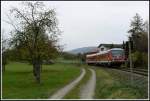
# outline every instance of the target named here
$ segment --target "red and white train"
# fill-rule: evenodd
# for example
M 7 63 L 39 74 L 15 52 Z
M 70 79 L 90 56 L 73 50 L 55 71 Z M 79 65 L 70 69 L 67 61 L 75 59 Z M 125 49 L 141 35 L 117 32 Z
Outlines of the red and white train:
M 86 55 L 86 63 L 89 64 L 101 64 L 110 66 L 114 65 L 118 65 L 119 66 L 125 62 L 126 60 L 125 54 L 123 49 L 121 48 L 114 48 L 104 51 L 102 51 L 97 53 L 91 54 Z

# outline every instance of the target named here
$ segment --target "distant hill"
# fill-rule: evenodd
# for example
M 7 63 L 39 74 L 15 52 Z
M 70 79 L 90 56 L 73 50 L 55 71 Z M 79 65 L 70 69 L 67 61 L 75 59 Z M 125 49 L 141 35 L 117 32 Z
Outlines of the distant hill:
M 84 53 L 91 52 L 97 49 L 97 47 L 95 46 L 91 46 L 89 47 L 85 47 L 74 49 L 66 52 L 73 54 Z

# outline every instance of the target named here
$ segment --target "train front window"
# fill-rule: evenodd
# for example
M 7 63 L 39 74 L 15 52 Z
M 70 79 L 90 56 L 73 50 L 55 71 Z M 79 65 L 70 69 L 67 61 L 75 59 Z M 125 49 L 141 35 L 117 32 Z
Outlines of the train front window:
M 124 51 L 122 50 L 112 50 L 112 55 L 115 56 L 123 56 L 124 55 Z

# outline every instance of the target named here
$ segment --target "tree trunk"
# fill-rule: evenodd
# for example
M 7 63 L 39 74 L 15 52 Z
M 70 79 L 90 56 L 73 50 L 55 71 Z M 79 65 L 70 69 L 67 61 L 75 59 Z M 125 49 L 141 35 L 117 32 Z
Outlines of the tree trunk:
M 34 61 L 33 66 L 33 74 L 35 78 L 35 80 L 38 82 L 36 83 L 40 83 L 40 74 L 41 70 L 39 69 L 41 69 L 41 65 L 39 61 L 35 60 L 37 61 Z
M 5 72 L 5 65 L 2 65 L 2 71 Z
M 33 65 L 33 74 L 36 78 L 37 73 L 36 75 L 36 66 L 34 62 Z

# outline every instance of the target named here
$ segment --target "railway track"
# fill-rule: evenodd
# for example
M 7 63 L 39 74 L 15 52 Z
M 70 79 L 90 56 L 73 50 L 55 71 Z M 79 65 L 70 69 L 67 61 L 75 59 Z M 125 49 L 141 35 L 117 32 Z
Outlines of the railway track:
M 139 74 L 144 76 L 148 76 L 148 70 L 146 69 L 135 69 L 135 68 L 131 71 L 133 71 L 133 73 Z M 130 68 L 123 69 L 117 68 L 117 69 L 128 72 L 131 72 Z
M 133 68 L 133 73 L 145 76 L 148 76 L 148 69 L 141 69 Z M 130 68 L 121 68 L 114 66 L 116 67 L 112 67 L 101 66 L 102 68 L 106 68 L 110 69 L 108 68 L 115 69 L 127 72 L 131 72 Z M 97 67 L 98 67 L 98 66 L 97 65 Z

